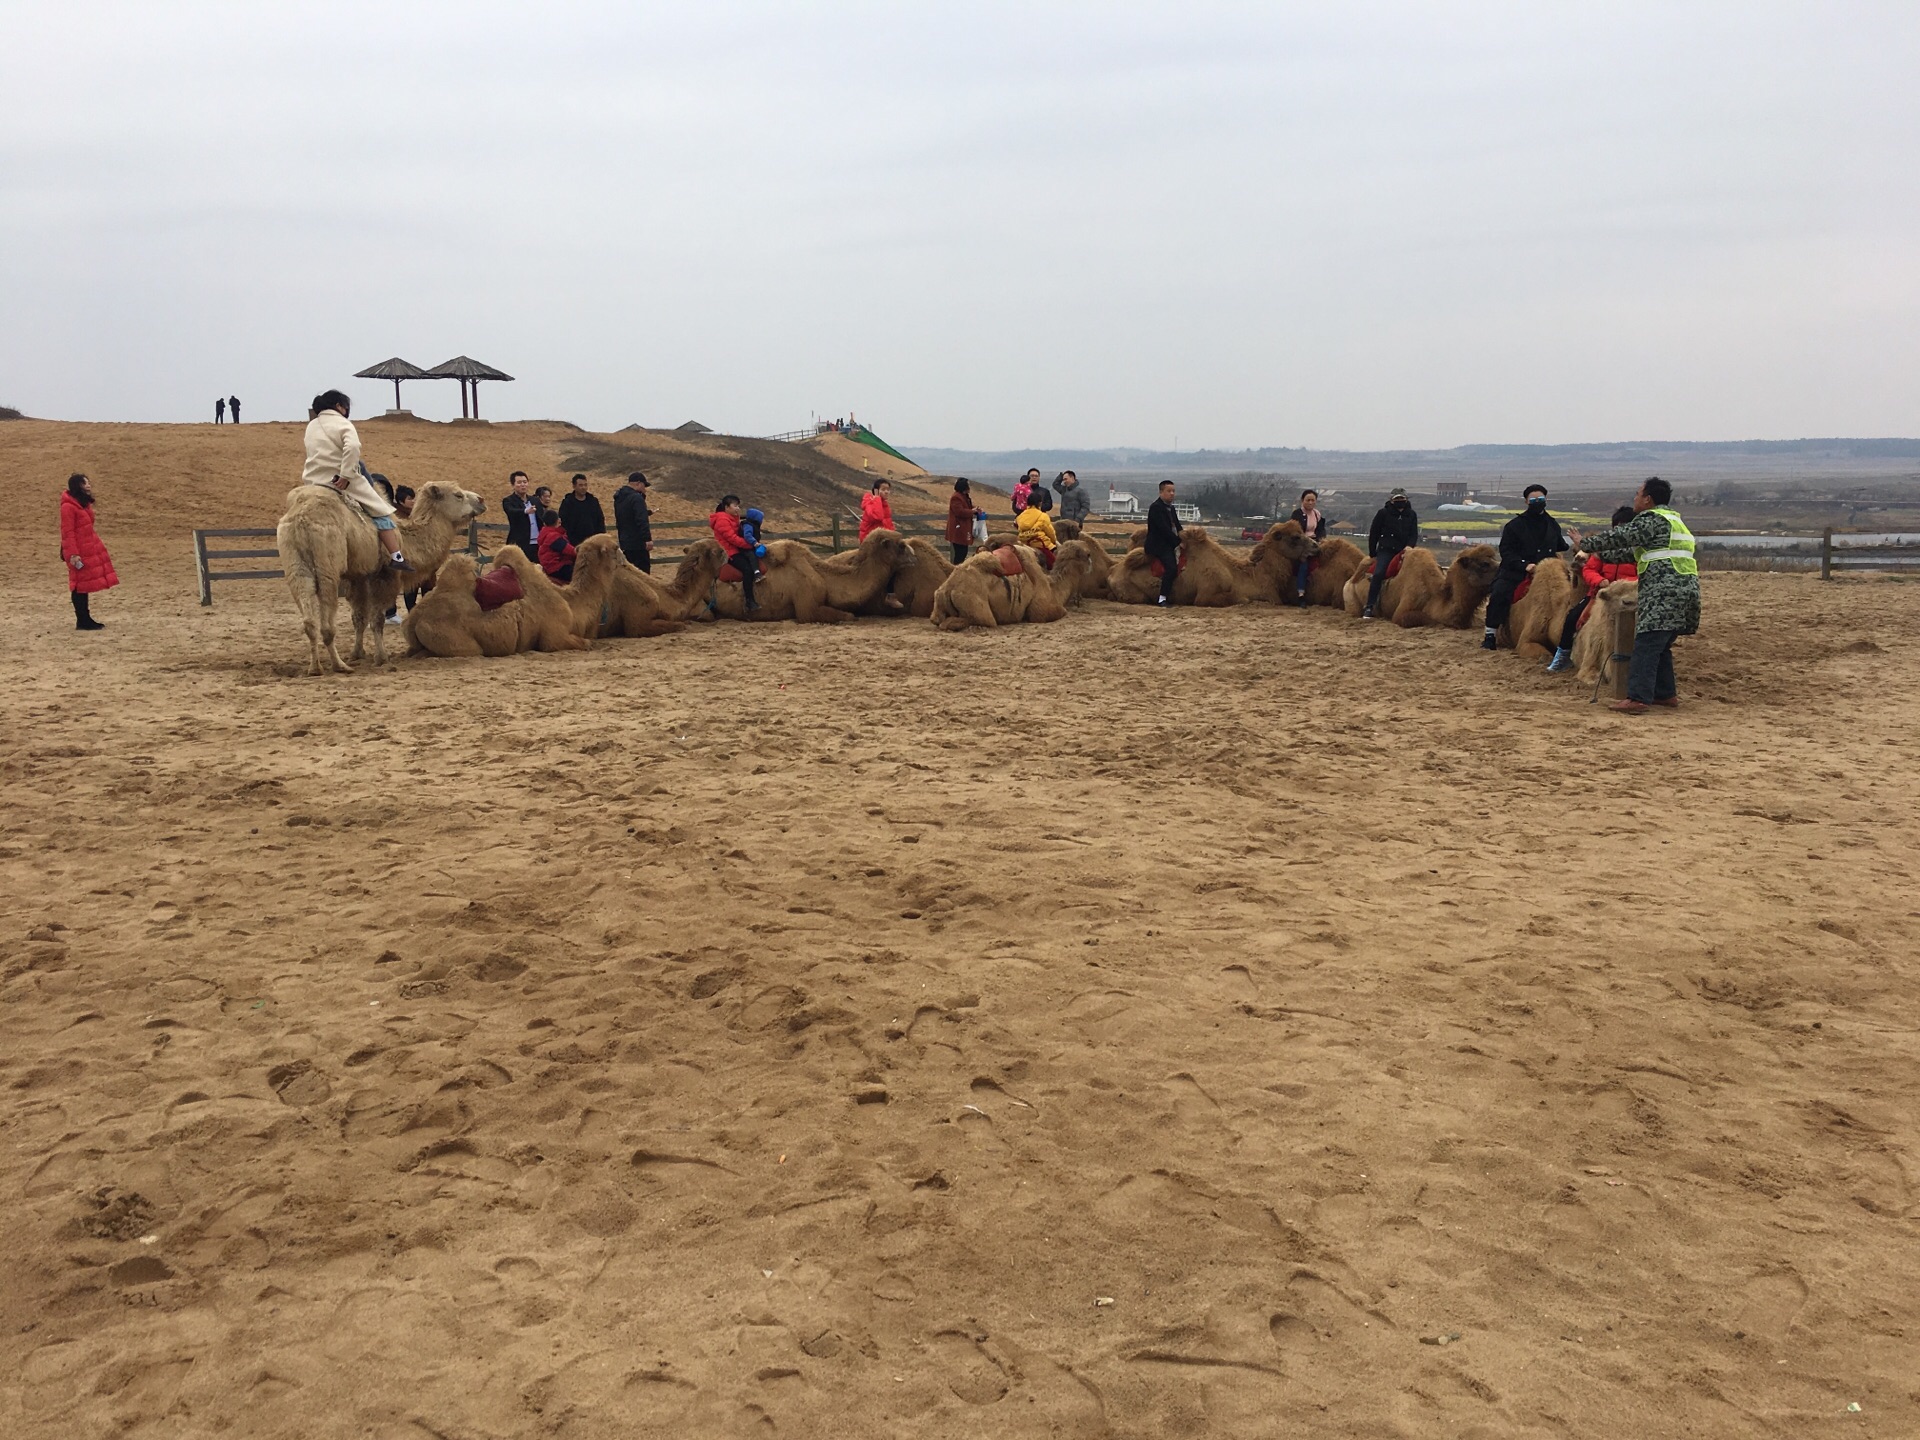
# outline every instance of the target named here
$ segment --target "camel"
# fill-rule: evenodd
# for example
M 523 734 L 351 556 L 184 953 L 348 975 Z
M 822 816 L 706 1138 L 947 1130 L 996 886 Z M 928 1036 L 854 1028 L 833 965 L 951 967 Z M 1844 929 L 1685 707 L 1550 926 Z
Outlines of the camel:
M 1466 548 L 1443 573 L 1432 551 L 1420 546 L 1404 550 L 1401 570 L 1383 588 L 1377 614 L 1407 629 L 1428 626 L 1463 629 L 1471 627 L 1499 569 L 1499 557 L 1493 546 L 1483 544 Z M 1352 574 L 1345 587 L 1345 607 L 1350 615 L 1359 616 L 1363 611 L 1371 577 L 1371 566 L 1363 566 Z
M 941 630 L 958 631 L 975 626 L 987 628 L 1020 623 L 1048 623 L 1064 617 L 1066 604 L 1073 599 L 1091 563 L 1084 540 L 1060 546 L 1051 574 L 1043 566 L 1036 551 L 1018 544 L 976 554 L 952 571 L 935 596 L 931 620 Z M 1014 575 L 1005 574 L 1008 565 L 1018 565 Z
M 689 545 L 670 583 L 662 583 L 624 560 L 614 569 L 604 613 L 596 629 L 599 637 L 655 637 L 684 629 L 687 620 L 712 618 L 707 602 L 726 559 L 717 543 L 706 538 Z
M 1531 658 L 1549 658 L 1556 648 L 1567 612 L 1571 609 L 1578 591 L 1578 582 L 1564 560 L 1556 556 L 1537 563 L 1525 595 L 1514 602 L 1507 621 L 1498 632 L 1497 643 L 1501 648 L 1512 648 Z
M 950 559 L 950 547 L 919 537 L 907 537 L 913 556 L 913 564 L 895 572 L 892 595 L 901 604 L 897 607 L 887 605 L 884 590 L 858 609 L 861 615 L 887 617 L 912 616 L 925 619 L 931 615 L 934 594 L 954 568 Z
M 1244 560 L 1224 548 L 1201 526 L 1188 526 L 1182 533 L 1181 551 L 1184 562 L 1173 589 L 1174 604 L 1219 607 L 1262 601 L 1277 603 L 1284 592 L 1290 594 L 1293 575 L 1299 561 L 1316 553 L 1318 543 L 1305 536 L 1297 522 L 1289 521 L 1273 526 Z M 1145 549 L 1135 549 L 1114 565 L 1107 580 L 1110 597 L 1128 603 L 1152 603 L 1158 596 L 1161 582 Z
M 1096 536 L 1083 532 L 1075 539 L 1063 539 L 1062 551 L 1070 544 L 1078 544 L 1084 547 L 1088 563 L 1085 575 L 1079 581 L 1076 588 L 1076 598 L 1110 599 L 1109 583 L 1114 563 L 1113 558 Z
M 1331 537 L 1322 541 L 1310 567 L 1306 596 L 1306 605 L 1343 608 L 1345 604 L 1344 588 L 1356 571 L 1367 567 L 1368 557 L 1358 545 L 1342 537 Z
M 791 619 L 805 623 L 834 623 L 852 619 L 858 609 L 881 596 L 891 575 L 914 566 L 915 554 L 907 539 L 894 530 L 875 530 L 853 551 L 831 561 L 817 557 L 802 542 L 787 540 L 770 542 L 765 560 L 767 575 L 756 583 L 757 610 L 746 613 L 741 585 L 723 580 L 714 586 L 712 598 L 716 614 L 722 618 L 764 621 Z
M 1598 683 L 1612 679 L 1613 640 L 1617 617 L 1625 606 L 1637 604 L 1638 580 L 1618 580 L 1603 586 L 1594 597 L 1572 647 L 1571 662 L 1576 678 L 1583 683 Z
M 373 629 L 375 665 L 385 663 L 384 617 L 404 586 L 403 576 L 389 569 L 375 528 L 358 507 L 327 486 L 301 484 L 288 494 L 287 508 L 277 525 L 276 540 L 284 574 L 310 644 L 310 675 L 324 674 L 323 653 L 336 673 L 349 673 L 352 667 L 339 656 L 335 639 L 336 606 L 343 590 L 349 600 L 354 634 L 352 660 L 364 658 L 366 631 Z M 486 507 L 478 494 L 434 481 L 419 488 L 410 518 L 397 521 L 404 549 L 419 576 L 432 576 L 443 564 L 456 539 Z
M 518 546 L 508 545 L 495 554 L 492 568 L 511 568 L 519 582 L 522 596 L 490 610 L 482 610 L 473 590 L 480 573 L 472 557 L 458 553 L 442 564 L 433 591 L 423 595 L 404 621 L 404 633 L 415 654 L 464 657 L 508 655 L 531 650 L 550 651 L 587 649 L 590 643 L 575 632 L 577 615 L 565 588 L 555 585 Z M 599 573 L 600 579 L 576 598 L 597 608 L 599 601 L 591 597 L 595 588 L 603 598 L 611 568 L 589 557 L 588 574 Z M 581 547 L 582 558 L 595 540 L 605 539 L 617 558 L 617 542 L 607 536 L 592 538 Z M 576 577 L 580 577 L 580 560 L 576 559 Z

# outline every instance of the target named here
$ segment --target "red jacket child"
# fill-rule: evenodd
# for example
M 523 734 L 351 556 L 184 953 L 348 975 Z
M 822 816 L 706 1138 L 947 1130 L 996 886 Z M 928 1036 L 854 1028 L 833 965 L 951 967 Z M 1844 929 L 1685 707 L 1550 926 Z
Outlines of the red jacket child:
M 1637 579 L 1637 566 L 1633 561 L 1613 562 L 1604 561 L 1597 554 L 1587 557 L 1582 573 L 1586 597 L 1590 600 L 1607 584 L 1615 581 Z
M 565 531 L 556 518 L 541 528 L 538 536 L 537 553 L 543 571 L 558 584 L 570 583 L 577 549 L 568 539 Z
M 895 526 L 887 496 L 876 488 L 861 499 L 861 518 L 858 535 L 859 540 L 863 542 L 869 534 L 878 529 L 894 530 Z

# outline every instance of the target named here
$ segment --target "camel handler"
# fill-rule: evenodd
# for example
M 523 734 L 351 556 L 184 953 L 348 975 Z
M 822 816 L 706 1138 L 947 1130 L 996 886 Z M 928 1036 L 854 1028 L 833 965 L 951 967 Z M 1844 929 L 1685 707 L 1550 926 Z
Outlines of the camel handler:
M 316 396 L 312 403 L 313 414 L 305 432 L 305 460 L 302 483 L 332 487 L 345 499 L 358 505 L 371 519 L 388 554 L 389 568 L 399 572 L 411 572 L 416 568 L 407 560 L 394 517 L 395 509 L 369 482 L 361 462 L 361 444 L 349 417 L 351 398 L 335 389 Z
M 1672 709 L 1679 706 L 1671 648 L 1678 635 L 1698 632 L 1701 606 L 1695 538 L 1671 505 L 1671 485 L 1655 476 L 1646 480 L 1634 497 L 1632 521 L 1597 532 L 1586 540 L 1577 561 L 1590 552 L 1606 560 L 1635 560 L 1639 587 L 1634 648 L 1629 673 L 1627 697 L 1609 708 L 1625 714 L 1644 714 L 1653 704 Z
M 1510 519 L 1503 528 L 1499 544 L 1501 564 L 1487 602 L 1482 649 L 1496 651 L 1498 630 L 1508 619 L 1517 588 L 1535 571 L 1538 564 L 1570 549 L 1557 520 L 1547 512 L 1548 491 L 1545 486 L 1534 482 L 1523 489 L 1524 511 Z

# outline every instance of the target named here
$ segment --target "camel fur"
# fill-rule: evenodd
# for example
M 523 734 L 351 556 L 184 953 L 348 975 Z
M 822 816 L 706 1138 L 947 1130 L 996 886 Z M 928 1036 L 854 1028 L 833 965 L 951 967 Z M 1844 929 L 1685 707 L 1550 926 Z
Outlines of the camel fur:
M 1294 570 L 1300 560 L 1314 554 L 1319 546 L 1293 521 L 1274 525 L 1244 560 L 1219 544 L 1203 526 L 1188 526 L 1182 531 L 1181 550 L 1186 562 L 1174 583 L 1173 603 L 1217 608 L 1256 602 L 1278 603 L 1284 590 L 1290 594 Z M 1136 604 L 1152 603 L 1160 592 L 1160 579 L 1152 574 L 1151 559 L 1143 549 L 1135 549 L 1114 565 L 1107 579 L 1110 598 Z
M 323 655 L 337 673 L 349 673 L 352 667 L 339 655 L 334 634 L 338 601 L 343 591 L 350 602 L 354 637 L 352 660 L 364 657 L 367 631 L 373 630 L 375 664 L 385 661 L 384 617 L 403 589 L 404 577 L 390 569 L 377 531 L 359 507 L 328 486 L 302 484 L 291 491 L 275 534 L 282 568 L 310 646 L 310 675 L 324 674 Z M 485 511 L 485 502 L 475 493 L 434 481 L 419 488 L 411 517 L 396 521 L 404 549 L 420 578 L 434 575 L 472 518 Z
M 1481 544 L 1463 549 L 1444 573 L 1432 551 L 1421 546 L 1406 549 L 1401 570 L 1384 587 L 1376 614 L 1405 628 L 1432 627 L 1463 629 L 1471 627 L 1490 590 L 1499 567 L 1498 553 L 1492 545 Z M 1371 577 L 1371 566 L 1365 564 L 1350 577 L 1345 587 L 1345 606 L 1349 614 L 1358 617 L 1364 608 Z
M 515 570 L 523 595 L 490 611 L 482 610 L 473 593 L 479 572 L 471 556 L 455 554 L 442 565 L 433 590 L 422 596 L 403 622 L 406 638 L 415 653 L 450 657 L 501 656 L 532 650 L 551 651 L 589 649 L 589 642 L 575 633 L 576 616 L 563 587 L 557 585 L 516 545 L 507 545 L 494 556 L 493 568 L 504 566 Z
M 1612 680 L 1613 640 L 1617 617 L 1623 608 L 1637 604 L 1638 580 L 1619 580 L 1607 584 L 1598 591 L 1589 608 L 1585 623 L 1577 633 L 1571 653 L 1571 663 L 1577 679 L 1583 683 L 1597 683 Z
M 689 545 L 670 583 L 663 583 L 624 560 L 615 567 L 598 630 L 598 636 L 648 638 L 684 630 L 687 620 L 712 618 L 707 602 L 725 558 L 718 544 L 708 538 Z
M 958 631 L 973 627 L 991 628 L 1020 623 L 1048 623 L 1064 617 L 1066 603 L 1073 598 L 1090 564 L 1084 541 L 1060 546 L 1051 575 L 1043 566 L 1036 551 L 1020 544 L 1010 547 L 1021 560 L 1022 574 L 1010 577 L 1002 574 L 998 554 L 991 549 L 975 555 L 953 570 L 936 594 L 930 620 L 943 631 Z
M 839 557 L 819 558 L 801 542 L 789 540 L 771 541 L 765 561 L 767 573 L 755 586 L 759 609 L 746 613 L 742 587 L 736 582 L 715 583 L 712 596 L 715 612 L 720 618 L 768 621 L 791 619 L 804 623 L 835 623 L 853 619 L 857 610 L 882 595 L 890 577 L 915 565 L 915 553 L 905 537 L 893 530 L 875 530 L 856 549 Z
M 950 559 L 950 547 L 916 536 L 906 537 L 913 557 L 912 564 L 894 571 L 892 596 L 901 603 L 897 608 L 886 604 L 887 592 L 883 590 L 859 609 L 860 615 L 886 617 L 913 616 L 926 619 L 931 613 L 934 594 L 954 568 Z M 823 563 L 830 564 L 843 558 L 837 556 Z
M 1499 630 L 1496 643 L 1502 648 L 1511 648 L 1530 658 L 1549 658 L 1556 648 L 1567 612 L 1571 609 L 1578 590 L 1578 582 L 1564 560 L 1556 556 L 1537 563 L 1526 595 L 1513 604 L 1507 621 Z
M 1323 606 L 1339 609 L 1345 606 L 1345 587 L 1356 571 L 1368 570 L 1368 556 L 1357 544 L 1342 537 L 1331 537 L 1320 542 L 1315 565 L 1309 575 L 1305 601 L 1308 607 Z

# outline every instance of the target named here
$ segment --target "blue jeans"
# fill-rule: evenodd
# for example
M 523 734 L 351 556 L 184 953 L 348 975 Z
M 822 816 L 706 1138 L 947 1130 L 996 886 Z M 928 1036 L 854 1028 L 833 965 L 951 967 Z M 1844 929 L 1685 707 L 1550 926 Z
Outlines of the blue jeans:
M 1304 558 L 1297 563 L 1295 574 L 1295 589 L 1296 597 L 1303 599 L 1307 590 L 1311 560 Z

